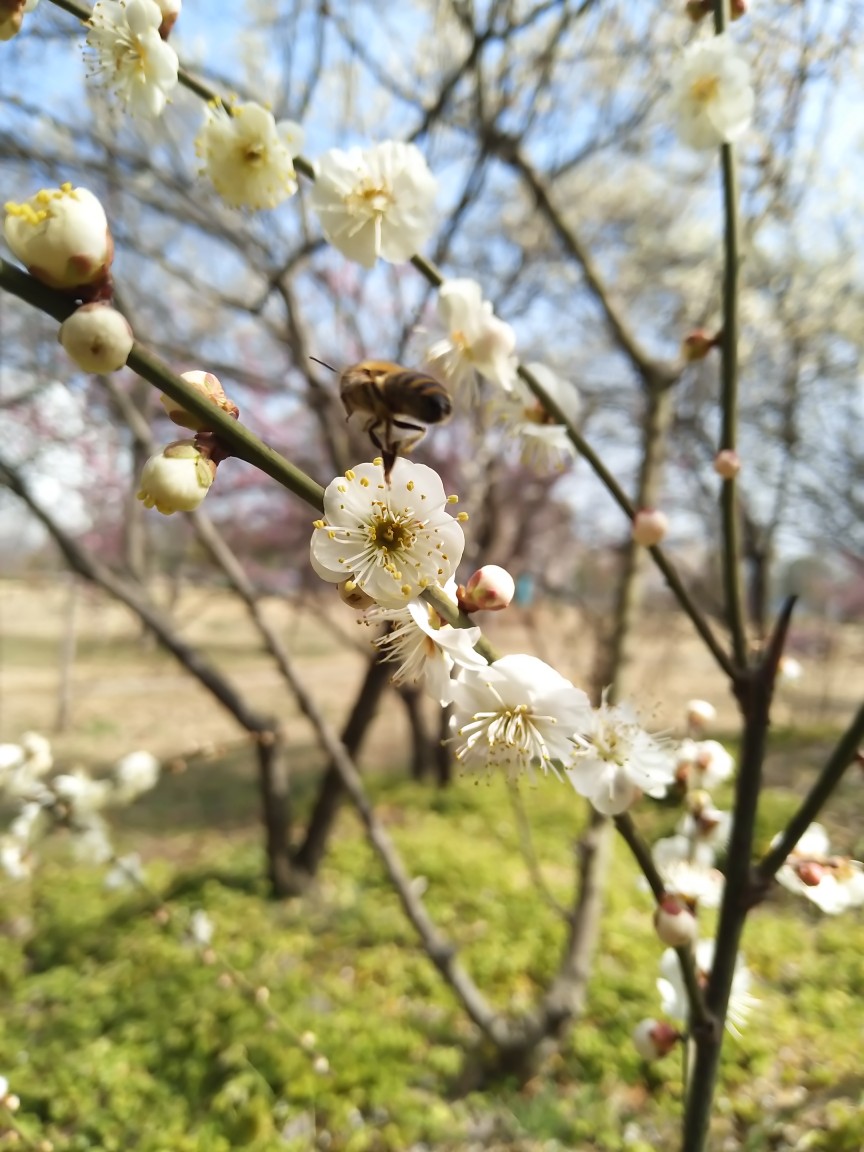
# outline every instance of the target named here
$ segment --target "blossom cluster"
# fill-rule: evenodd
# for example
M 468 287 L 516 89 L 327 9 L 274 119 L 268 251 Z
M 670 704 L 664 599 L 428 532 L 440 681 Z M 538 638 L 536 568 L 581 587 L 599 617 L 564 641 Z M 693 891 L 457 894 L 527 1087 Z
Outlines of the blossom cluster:
M 107 808 L 128 805 L 157 784 L 160 771 L 159 762 L 147 751 L 133 752 L 118 760 L 107 777 L 97 778 L 79 768 L 67 773 L 52 774 L 54 759 L 49 740 L 37 733 L 27 732 L 18 743 L 0 744 L 0 795 L 15 806 L 15 814 L 6 832 L 0 836 L 0 869 L 13 879 L 24 879 L 31 874 L 38 843 L 54 829 L 63 829 L 69 834 L 76 858 L 95 864 L 106 864 L 114 858 L 109 829 L 103 813 Z M 118 872 L 129 874 L 136 866 L 132 857 L 116 860 L 106 880 L 110 888 L 119 886 Z

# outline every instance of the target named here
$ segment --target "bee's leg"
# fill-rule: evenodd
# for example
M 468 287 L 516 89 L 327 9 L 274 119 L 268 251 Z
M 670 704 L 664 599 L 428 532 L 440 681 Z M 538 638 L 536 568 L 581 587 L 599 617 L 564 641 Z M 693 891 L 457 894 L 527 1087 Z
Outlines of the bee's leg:
M 392 469 L 397 459 L 397 452 L 392 448 L 382 448 L 384 477 L 386 484 L 390 487 Z
M 375 420 L 366 425 L 366 431 L 372 441 L 374 447 L 384 454 L 388 451 L 387 450 L 377 435 L 377 431 L 380 426 L 380 421 Z

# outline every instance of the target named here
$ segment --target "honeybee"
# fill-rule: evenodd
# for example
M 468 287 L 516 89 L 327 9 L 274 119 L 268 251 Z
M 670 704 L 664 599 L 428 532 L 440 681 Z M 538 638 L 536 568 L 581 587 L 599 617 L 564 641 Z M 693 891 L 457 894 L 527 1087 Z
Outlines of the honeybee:
M 399 453 L 406 454 L 424 435 L 429 425 L 442 423 L 449 418 L 452 408 L 450 395 L 442 383 L 427 373 L 386 361 L 366 360 L 342 370 L 339 379 L 340 395 L 348 417 L 358 412 L 367 418 L 364 427 L 374 445 L 382 453 L 385 480 L 389 483 L 390 474 Z

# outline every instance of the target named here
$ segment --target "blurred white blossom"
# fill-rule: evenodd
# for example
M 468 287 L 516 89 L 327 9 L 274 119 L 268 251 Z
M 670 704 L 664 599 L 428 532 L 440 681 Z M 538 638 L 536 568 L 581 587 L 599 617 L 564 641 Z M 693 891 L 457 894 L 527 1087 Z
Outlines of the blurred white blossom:
M 663 953 L 660 963 L 661 975 L 656 984 L 661 997 L 662 1011 L 674 1019 L 685 1020 L 689 1017 L 689 1006 L 677 954 L 671 947 Z M 758 1002 L 750 993 L 752 977 L 740 953 L 736 959 L 726 1019 L 726 1027 L 735 1037 L 740 1035 L 739 1029 L 744 1025 L 753 1008 Z M 696 942 L 694 953 L 698 981 L 704 988 L 710 975 L 715 949 L 715 940 L 707 939 Z
M 367 149 L 331 150 L 323 154 L 316 163 L 316 179 L 310 195 L 311 204 L 318 216 L 325 236 L 342 254 L 366 267 L 372 267 L 378 257 L 392 263 L 405 262 L 423 246 L 433 232 L 436 220 L 435 205 L 437 185 L 421 152 L 415 145 L 387 141 Z
M 738 139 L 750 126 L 754 104 L 754 94 L 750 82 L 750 68 L 728 33 L 698 41 L 686 48 L 672 78 L 672 100 L 679 138 L 693 149 L 710 149 Z
M 577 792 L 588 799 L 599 812 L 606 815 L 616 815 L 624 811 L 645 793 L 653 797 L 663 796 L 675 777 L 675 748 L 667 739 L 652 736 L 642 728 L 636 710 L 626 702 L 610 706 L 605 697 L 599 708 L 590 710 L 585 722 L 575 733 L 566 775 Z
M 299 125 L 291 121 L 276 122 L 272 113 L 258 103 L 248 102 L 227 109 L 220 104 L 212 105 L 207 109 L 207 119 L 196 140 L 196 151 L 204 165 L 204 171 L 223 200 L 232 207 L 256 210 L 274 208 L 297 191 L 297 181 L 293 160 L 302 148 L 303 132 Z
M 156 0 L 100 0 L 94 5 L 88 24 L 87 44 L 92 50 L 92 72 L 113 88 L 132 114 L 155 119 L 164 109 L 168 94 L 177 86 L 179 62 L 175 50 L 161 38 L 159 30 L 163 22 L 163 14 Z
M 454 668 L 483 668 L 487 661 L 473 649 L 481 634 L 479 628 L 454 628 L 443 620 L 433 608 L 421 599 L 415 599 L 400 609 L 372 608 L 365 615 L 370 624 L 388 624 L 388 631 L 374 642 L 385 658 L 398 664 L 391 683 L 422 683 L 426 691 L 442 705 L 449 703 L 453 692 L 452 672 Z M 451 580 L 450 596 L 455 609 L 456 603 Z
M 476 395 L 476 376 L 481 376 L 506 390 L 512 389 L 516 379 L 515 334 L 510 326 L 493 315 L 492 304 L 483 299 L 481 286 L 472 279 L 452 279 L 440 286 L 438 297 L 438 313 L 447 335 L 430 346 L 425 356 L 432 369 L 447 379 L 454 388 L 464 388 L 472 400 Z

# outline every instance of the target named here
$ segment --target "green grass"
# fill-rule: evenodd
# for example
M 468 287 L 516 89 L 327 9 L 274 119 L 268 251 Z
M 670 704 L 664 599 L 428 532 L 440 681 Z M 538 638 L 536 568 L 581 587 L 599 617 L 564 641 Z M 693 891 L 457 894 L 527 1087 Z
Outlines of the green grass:
M 278 905 L 265 899 L 249 767 L 231 761 L 203 766 L 164 781 L 119 826 L 120 849 L 144 846 L 152 887 L 173 893 L 168 924 L 159 923 L 145 894 L 106 894 L 98 870 L 70 866 L 62 844 L 53 844 L 31 888 L 4 884 L 0 891 L 0 1067 L 22 1099 L 19 1126 L 34 1141 L 49 1139 L 58 1152 L 217 1152 L 325 1147 L 337 1152 L 395 1152 L 407 1149 L 592 1149 L 608 1152 L 675 1148 L 681 1093 L 678 1057 L 646 1068 L 630 1049 L 629 1034 L 638 1019 L 658 1012 L 655 984 L 660 948 L 651 932 L 649 897 L 639 888 L 623 843 L 616 844 L 603 936 L 585 1018 L 527 1086 L 503 1081 L 466 1096 L 456 1090 L 477 1049 L 475 1031 L 422 951 L 353 815 L 344 812 L 317 887 L 300 900 Z M 744 1149 L 795 1147 L 851 1152 L 864 1144 L 861 1060 L 864 929 L 859 915 L 828 921 L 785 893 L 755 912 L 744 943 L 761 1004 L 741 1040 L 727 1043 L 717 1120 L 718 1141 L 734 1137 Z M 501 1009 L 526 1009 L 553 973 L 566 931 L 535 891 L 520 853 L 517 830 L 503 786 L 462 780 L 444 794 L 406 782 L 377 781 L 376 802 L 412 873 L 426 878 L 425 903 L 488 998 Z M 564 902 L 572 892 L 572 845 L 582 811 L 575 797 L 552 782 L 523 793 L 548 887 Z M 185 920 L 196 907 L 205 908 L 216 926 L 212 964 L 182 939 Z M 782 788 L 765 796 L 759 832 L 768 839 L 796 799 Z M 224 961 L 269 992 L 268 1013 L 225 974 Z M 674 824 L 675 811 L 654 806 L 637 814 L 654 837 Z M 298 1038 L 312 1030 L 331 1070 L 319 1075 Z M 846 809 L 842 796 L 828 822 L 842 832 Z

